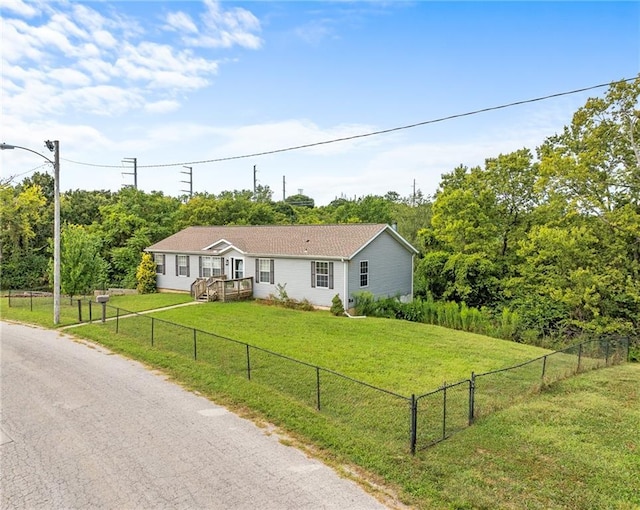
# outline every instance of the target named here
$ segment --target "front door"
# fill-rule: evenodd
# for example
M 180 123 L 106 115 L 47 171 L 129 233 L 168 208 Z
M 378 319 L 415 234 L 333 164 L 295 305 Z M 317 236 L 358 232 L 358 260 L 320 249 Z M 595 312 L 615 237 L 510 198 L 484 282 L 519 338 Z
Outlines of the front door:
M 244 277 L 243 264 L 243 259 L 234 259 L 234 268 L 233 266 L 234 271 L 233 278 L 236 279 L 242 278 Z

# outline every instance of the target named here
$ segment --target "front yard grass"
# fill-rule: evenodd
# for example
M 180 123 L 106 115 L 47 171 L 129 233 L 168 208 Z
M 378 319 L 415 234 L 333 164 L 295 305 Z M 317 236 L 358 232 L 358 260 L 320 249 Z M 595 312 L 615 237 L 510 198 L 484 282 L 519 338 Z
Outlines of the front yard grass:
M 640 506 L 640 365 L 630 364 L 584 373 L 546 388 L 539 394 L 522 400 L 507 408 L 482 417 L 475 424 L 434 447 L 419 451 L 415 457 L 408 455 L 408 427 L 401 431 L 407 442 L 381 441 L 376 429 L 387 418 L 381 413 L 359 416 L 370 433 L 274 389 L 257 378 L 248 381 L 239 364 L 236 375 L 230 375 L 209 362 L 192 360 L 188 332 L 180 343 L 183 333 L 177 329 L 162 340 L 172 352 L 149 346 L 149 318 L 120 319 L 121 334 L 114 334 L 114 323 L 85 325 L 71 331 L 163 371 L 178 382 L 259 423 L 273 423 L 286 435 L 283 441 L 305 448 L 350 476 L 359 471 L 363 484 L 379 494 L 396 494 L 401 502 L 415 508 L 434 509 L 634 509 Z M 156 312 L 153 316 L 211 332 L 294 357 L 403 394 L 432 389 L 442 382 L 468 377 L 471 370 L 478 372 L 506 366 L 549 352 L 538 348 L 421 324 L 384 319 L 351 319 L 333 317 L 327 312 L 300 312 L 250 303 L 212 303 Z M 210 338 L 197 336 L 204 356 Z M 347 406 L 357 408 L 362 402 L 347 399 Z M 345 386 L 343 393 L 348 397 L 351 390 Z
M 348 376 L 388 390 L 408 396 L 438 388 L 444 381 L 453 382 L 470 377 L 471 371 L 480 372 L 504 367 L 546 354 L 550 351 L 536 347 L 430 325 L 379 318 L 353 319 L 333 316 L 325 311 L 307 312 L 269 306 L 254 302 L 235 302 L 231 303 L 211 303 L 153 313 L 152 316 L 243 342 L 341 373 Z
M 54 327 L 53 320 L 53 298 L 49 295 L 45 297 L 29 297 L 26 293 L 23 297 L 11 296 L 11 306 L 9 306 L 9 298 L 5 295 L 0 298 L 0 318 L 34 324 L 49 328 Z M 157 294 L 112 296 L 109 301 L 109 305 L 122 308 L 131 311 L 137 312 L 166 307 L 193 301 L 189 294 L 179 293 L 155 293 Z M 96 303 L 94 296 L 77 296 L 71 300 L 65 296 L 61 296 L 60 323 L 57 327 L 62 327 L 77 323 L 79 316 L 78 312 L 77 299 L 82 299 L 82 308 L 83 320 L 88 320 L 88 309 L 87 300 L 92 300 L 93 315 L 94 319 L 100 316 L 100 305 Z

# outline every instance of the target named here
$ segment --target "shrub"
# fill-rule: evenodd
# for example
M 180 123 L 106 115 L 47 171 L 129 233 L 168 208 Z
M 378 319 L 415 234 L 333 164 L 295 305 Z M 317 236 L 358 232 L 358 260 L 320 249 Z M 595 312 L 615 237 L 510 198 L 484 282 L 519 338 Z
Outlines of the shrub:
M 141 261 L 136 271 L 137 289 L 140 294 L 156 293 L 156 266 L 152 256 L 150 253 L 143 253 Z
M 289 297 L 286 291 L 286 283 L 284 284 L 276 284 L 276 295 L 270 294 L 268 299 L 264 301 L 267 303 L 286 308 L 308 311 L 315 311 L 314 305 L 305 298 L 302 301 L 298 301 Z
M 338 293 L 333 297 L 332 301 L 332 305 L 330 309 L 331 313 L 336 316 L 340 316 L 344 315 L 344 308 L 343 303 Z

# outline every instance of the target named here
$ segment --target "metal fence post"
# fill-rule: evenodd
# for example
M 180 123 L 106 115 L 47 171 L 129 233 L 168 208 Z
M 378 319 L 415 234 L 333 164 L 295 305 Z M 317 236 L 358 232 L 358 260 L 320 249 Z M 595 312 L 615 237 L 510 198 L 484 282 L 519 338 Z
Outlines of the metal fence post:
M 31 291 L 29 291 L 30 299 L 30 311 L 33 311 L 33 292 Z
M 119 309 L 117 306 L 116 311 L 116 331 L 114 332 L 118 333 L 119 331 Z
M 8 307 L 11 307 L 11 289 L 8 289 Z
M 82 306 L 81 299 L 77 299 L 78 313 L 78 322 L 82 323 Z
M 605 360 L 605 366 L 609 365 L 608 364 L 609 354 L 610 342 L 608 338 L 606 340 Z
M 197 360 L 197 343 L 196 339 L 197 333 L 197 331 L 194 327 L 193 332 L 193 336 L 194 354 L 194 360 Z
M 447 403 L 447 389 L 446 382 L 444 382 L 442 387 L 443 393 L 443 412 L 442 433 L 442 440 L 446 439 L 446 425 Z
M 582 349 L 583 343 L 580 343 L 578 346 L 578 359 L 577 372 L 580 372 L 581 365 Z
M 90 298 L 88 301 L 89 319 L 90 324 L 92 321 L 92 301 Z
M 469 381 L 469 409 L 468 422 L 469 426 L 473 424 L 474 419 L 475 409 L 475 372 L 471 372 L 471 377 Z
M 316 376 L 317 396 L 317 410 L 321 410 L 321 406 L 320 379 L 320 371 L 319 367 L 316 367 Z
M 250 348 L 249 344 L 246 344 L 246 348 L 247 366 L 247 375 L 249 380 L 251 380 L 251 374 L 250 355 Z
M 546 354 L 543 358 L 542 372 L 541 379 L 544 379 L 546 372 L 547 355 Z
M 155 321 L 153 317 L 151 319 L 151 345 L 153 348 L 154 344 L 154 327 Z
M 630 342 L 631 342 L 629 337 L 628 337 L 624 340 L 626 340 L 626 352 L 625 361 L 628 362 L 630 361 Z
M 414 393 L 413 395 L 412 393 L 410 403 L 410 451 L 412 455 L 415 455 L 416 450 L 417 436 L 417 401 Z

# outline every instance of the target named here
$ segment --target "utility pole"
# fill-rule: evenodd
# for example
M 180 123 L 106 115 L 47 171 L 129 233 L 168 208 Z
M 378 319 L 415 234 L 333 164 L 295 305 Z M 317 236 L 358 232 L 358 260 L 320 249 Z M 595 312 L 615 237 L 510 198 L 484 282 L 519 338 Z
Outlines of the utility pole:
M 415 206 L 416 204 L 416 182 L 414 178 L 413 180 L 413 187 L 412 202 L 412 206 Z
M 122 172 L 122 175 L 133 175 L 134 179 L 133 189 L 137 189 L 137 158 L 123 158 L 122 162 L 125 163 L 132 163 L 133 165 L 133 172 Z
M 254 165 L 253 168 L 253 199 L 256 200 L 257 184 L 257 172 L 256 165 Z
M 286 188 L 285 177 L 283 174 L 282 189 L 282 194 L 283 192 L 282 198 L 283 202 L 285 201 L 286 197 Z
M 54 258 L 54 279 L 53 312 L 54 316 L 53 321 L 56 326 L 60 323 L 61 276 L 61 237 L 60 214 L 60 167 L 59 140 L 52 141 L 45 141 L 47 148 L 54 151 Z
M 189 176 L 189 180 L 187 181 L 182 180 L 180 182 L 189 184 L 189 190 L 180 190 L 185 193 L 189 193 L 189 195 L 190 199 L 193 195 L 193 182 L 192 167 L 187 166 L 183 166 L 183 168 L 187 169 L 189 171 L 182 171 L 179 173 L 184 174 L 188 174 Z

